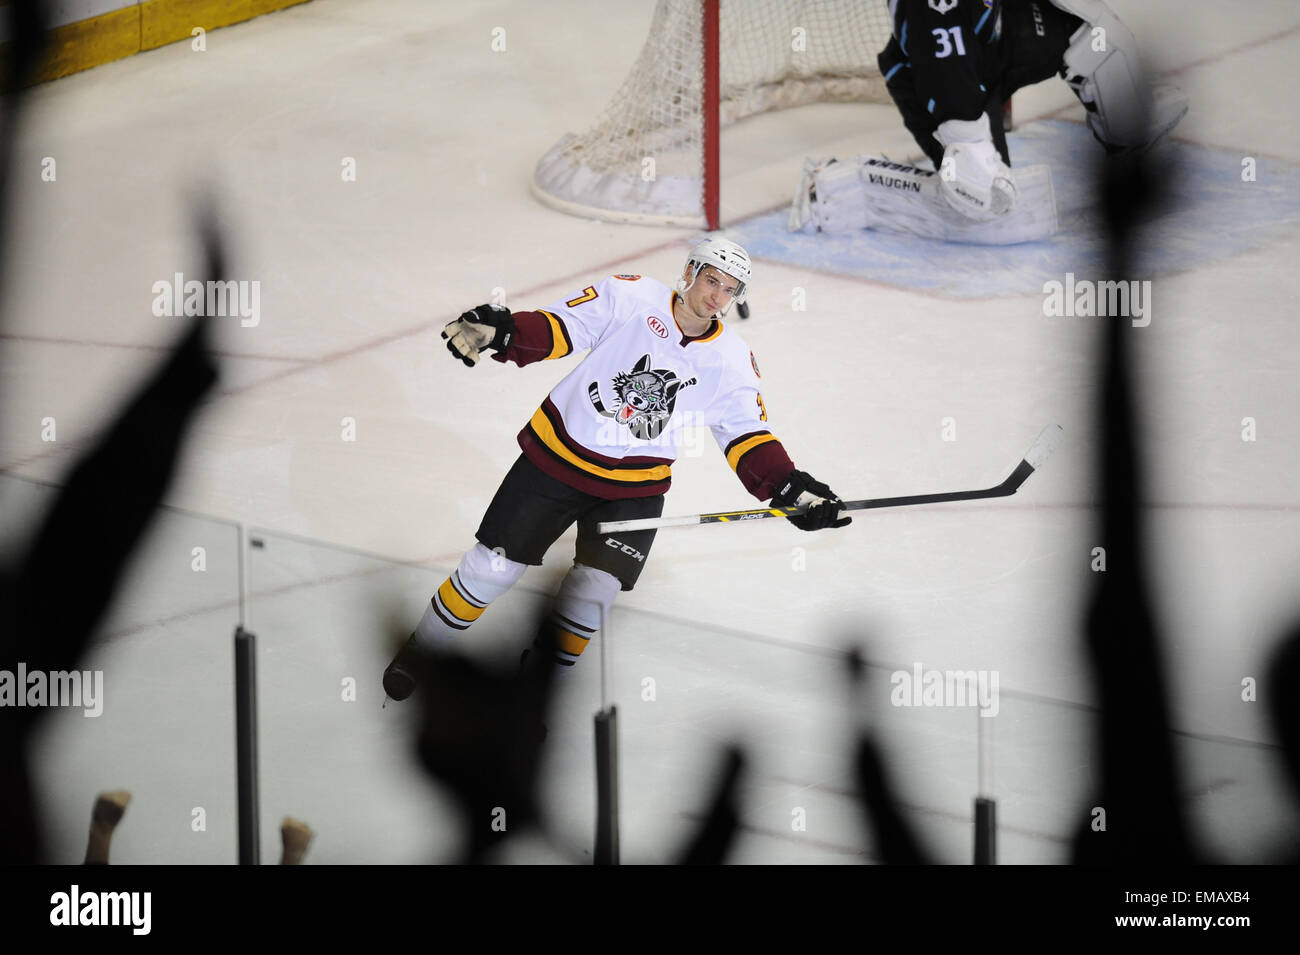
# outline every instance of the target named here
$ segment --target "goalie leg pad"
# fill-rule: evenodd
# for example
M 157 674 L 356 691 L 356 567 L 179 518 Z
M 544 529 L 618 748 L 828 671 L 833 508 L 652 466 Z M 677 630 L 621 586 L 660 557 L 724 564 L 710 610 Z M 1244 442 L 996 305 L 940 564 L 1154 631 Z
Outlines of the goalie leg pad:
M 1185 95 L 1175 87 L 1164 84 L 1153 90 L 1142 71 L 1136 42 L 1131 32 L 1100 0 L 1051 0 L 1055 6 L 1082 18 L 1085 22 L 1073 35 L 1063 58 L 1063 74 L 1088 111 L 1087 122 L 1097 139 L 1112 149 L 1147 149 L 1175 127 L 1189 108 Z
M 1044 165 L 1013 168 L 1018 198 L 1010 213 L 986 222 L 976 222 L 957 213 L 940 194 L 937 173 L 875 156 L 865 155 L 844 160 L 807 163 L 791 219 L 792 230 L 811 228 L 834 235 L 870 229 L 970 244 L 1005 245 L 1048 238 L 1059 230 L 1050 170 Z
M 790 231 L 797 231 L 810 222 L 817 230 L 834 234 L 855 231 L 870 227 L 862 200 L 859 169 L 855 160 L 841 161 L 832 158 L 823 160 L 806 159 L 787 225 Z

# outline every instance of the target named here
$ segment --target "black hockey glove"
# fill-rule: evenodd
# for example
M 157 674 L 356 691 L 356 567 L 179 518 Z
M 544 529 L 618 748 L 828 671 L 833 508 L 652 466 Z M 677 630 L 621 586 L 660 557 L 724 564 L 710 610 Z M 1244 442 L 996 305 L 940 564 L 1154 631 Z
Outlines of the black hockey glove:
M 771 502 L 775 507 L 800 506 L 819 501 L 804 514 L 786 517 L 790 522 L 802 530 L 812 531 L 833 527 L 841 527 L 851 523 L 851 517 L 840 516 L 844 502 L 825 484 L 817 481 L 808 473 L 795 470 L 785 480 Z
M 456 320 L 447 324 L 441 335 L 452 355 L 472 368 L 478 361 L 482 350 L 489 347 L 500 352 L 507 348 L 515 332 L 515 322 L 509 309 L 498 305 L 484 304 L 464 313 Z

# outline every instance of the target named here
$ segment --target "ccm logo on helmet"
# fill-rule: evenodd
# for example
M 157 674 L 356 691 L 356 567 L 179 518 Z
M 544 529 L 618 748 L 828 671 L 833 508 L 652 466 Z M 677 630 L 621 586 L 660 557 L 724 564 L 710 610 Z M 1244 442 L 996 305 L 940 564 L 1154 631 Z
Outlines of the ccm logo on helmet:
M 652 315 L 647 317 L 647 323 L 652 332 L 662 339 L 667 339 L 669 336 L 669 331 L 666 325 L 662 320 Z
M 606 545 L 616 549 L 640 562 L 644 562 L 645 558 L 644 555 L 635 549 L 612 538 L 607 538 L 605 542 Z

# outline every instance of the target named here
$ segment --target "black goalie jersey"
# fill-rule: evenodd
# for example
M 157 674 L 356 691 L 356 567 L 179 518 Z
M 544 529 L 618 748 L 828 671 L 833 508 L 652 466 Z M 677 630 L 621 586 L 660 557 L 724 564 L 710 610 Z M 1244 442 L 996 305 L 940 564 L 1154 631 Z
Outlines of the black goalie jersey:
M 996 94 L 1005 65 L 1005 50 L 1002 40 L 1003 0 L 890 0 L 894 34 L 877 62 L 887 82 L 904 79 L 915 91 L 918 103 L 936 125 L 950 119 L 973 120 L 983 112 L 991 94 Z

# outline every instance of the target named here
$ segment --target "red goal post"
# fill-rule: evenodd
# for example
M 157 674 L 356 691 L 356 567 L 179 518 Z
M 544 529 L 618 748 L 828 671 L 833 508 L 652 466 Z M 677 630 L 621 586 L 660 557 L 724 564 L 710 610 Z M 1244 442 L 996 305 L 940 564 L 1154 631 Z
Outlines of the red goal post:
M 624 82 L 594 126 L 581 134 L 566 134 L 538 162 L 532 182 L 533 193 L 547 205 L 578 215 L 616 221 L 719 228 L 721 128 L 756 113 L 819 102 L 890 102 L 875 60 L 891 33 L 888 0 L 658 0 L 645 45 Z

